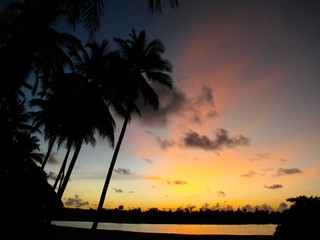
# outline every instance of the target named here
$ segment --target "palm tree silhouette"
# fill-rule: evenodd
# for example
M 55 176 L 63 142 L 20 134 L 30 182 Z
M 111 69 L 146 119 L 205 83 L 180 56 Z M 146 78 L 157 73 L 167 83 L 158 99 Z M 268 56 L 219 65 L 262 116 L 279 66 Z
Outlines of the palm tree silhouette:
M 66 47 L 75 47 L 80 45 L 80 41 L 69 33 L 61 33 L 57 31 L 52 27 L 58 20 L 61 15 L 60 12 L 54 9 L 48 8 L 47 2 L 41 4 L 37 1 L 25 1 L 23 2 L 14 2 L 10 4 L 1 12 L 0 17 L 1 26 L 0 31 L 0 57 L 2 64 L 2 74 L 3 78 L 1 82 L 1 93 L 2 101 L 7 98 L 14 96 L 21 95 L 21 88 L 26 87 L 30 88 L 27 83 L 31 72 L 35 75 L 34 91 L 36 91 L 37 84 L 41 80 L 45 80 L 51 72 L 61 72 L 67 64 L 72 64 L 64 49 Z
M 148 4 L 149 10 L 153 15 L 154 11 L 157 11 L 161 13 L 162 11 L 162 7 L 161 0 L 148 0 Z M 172 8 L 178 7 L 178 0 L 170 0 L 170 4 Z
M 162 58 L 162 54 L 165 50 L 164 46 L 160 40 L 156 39 L 148 43 L 146 36 L 146 32 L 142 31 L 137 35 L 134 29 L 131 34 L 129 34 L 130 39 L 126 40 L 119 38 L 114 39 L 119 46 L 119 53 L 124 62 L 125 62 L 123 72 L 125 72 L 124 78 L 119 79 L 123 87 L 119 90 L 127 101 L 125 102 L 126 112 L 125 119 L 114 152 L 102 191 L 97 209 L 97 215 L 93 222 L 92 229 L 94 230 L 97 228 L 99 219 L 99 214 L 103 206 L 106 195 L 112 174 L 120 148 L 132 111 L 139 111 L 136 106 L 136 102 L 141 95 L 144 100 L 146 106 L 147 104 L 155 110 L 158 110 L 159 104 L 158 95 L 151 86 L 149 82 L 160 84 L 170 88 L 172 87 L 172 79 L 169 74 L 172 70 L 172 64 L 166 59 Z
M 25 164 L 29 164 L 31 162 L 42 162 L 43 155 L 39 151 L 39 140 L 34 134 L 32 126 L 29 123 L 29 114 L 26 110 L 25 106 L 24 101 L 16 101 L 15 108 L 0 108 L 0 143 L 2 154 L 6 157 L 8 161 L 4 161 L 2 165 L 6 172 L 10 172 L 21 169 L 20 170 L 24 171 Z
M 44 99 L 37 100 L 34 104 L 40 103 L 38 106 L 40 108 L 39 112 L 45 109 L 48 114 L 43 116 L 53 116 L 49 114 L 59 113 L 59 114 L 45 122 L 54 131 L 58 131 L 58 145 L 62 144 L 67 141 L 67 147 L 74 146 L 75 150 L 64 179 L 57 193 L 60 199 L 64 192 L 83 143 L 95 145 L 95 134 L 109 140 L 110 144 L 113 145 L 113 138 L 115 124 L 106 104 L 101 95 L 99 88 L 96 86 L 85 77 L 78 73 L 65 73 L 54 76 L 48 84 Z

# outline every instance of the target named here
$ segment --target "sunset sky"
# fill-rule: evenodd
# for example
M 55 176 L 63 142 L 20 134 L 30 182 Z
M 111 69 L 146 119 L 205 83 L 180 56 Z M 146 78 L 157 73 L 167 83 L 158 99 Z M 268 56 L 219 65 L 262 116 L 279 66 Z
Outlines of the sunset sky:
M 175 209 L 182 207 L 235 209 L 249 205 L 253 207 L 267 205 L 276 210 L 285 203 L 287 198 L 301 196 L 320 196 L 320 24 L 319 5 L 314 1 L 260 1 L 256 0 L 234 1 L 203 0 L 191 1 L 180 0 L 178 9 L 170 9 L 168 1 L 163 0 L 163 12 L 152 15 L 147 10 L 147 0 L 108 0 L 105 5 L 106 9 L 98 39 L 108 39 L 111 47 L 115 47 L 113 37 L 127 38 L 133 27 L 136 31 L 145 30 L 150 41 L 159 37 L 166 47 L 165 56 L 173 65 L 174 86 L 172 90 L 156 87 L 161 101 L 161 108 L 155 112 L 149 109 L 142 109 L 142 117 L 134 116 L 126 132 L 109 187 L 104 208 L 115 208 L 123 204 L 125 209 L 142 207 L 143 211 L 154 206 L 160 209 Z M 96 208 L 111 159 L 113 150 L 106 141 L 98 139 L 95 146 L 83 146 L 63 198 L 66 207 Z M 51 176 L 56 176 L 66 150 L 55 148 L 45 171 Z M 124 121 L 117 118 L 116 139 Z M 41 150 L 46 153 L 47 147 L 44 143 Z M 85 38 L 81 31 L 77 31 L 78 36 Z

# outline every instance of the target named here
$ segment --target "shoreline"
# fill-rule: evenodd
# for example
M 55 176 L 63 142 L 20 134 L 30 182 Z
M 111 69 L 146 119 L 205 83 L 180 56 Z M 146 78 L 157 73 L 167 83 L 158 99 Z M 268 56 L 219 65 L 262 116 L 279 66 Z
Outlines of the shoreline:
M 99 229 L 95 231 L 88 229 L 70 227 L 54 226 L 50 229 L 42 230 L 24 230 L 20 231 L 17 229 L 7 232 L 0 233 L 0 236 L 4 236 L 1 234 L 7 234 L 5 239 L 33 239 L 44 238 L 48 240 L 68 240 L 72 239 L 83 240 L 116 240 L 120 239 L 141 240 L 245 240 L 243 239 L 252 240 L 275 240 L 274 236 L 266 235 L 217 235 L 213 234 L 209 235 L 178 234 L 158 233 L 146 233 L 125 231 L 113 230 L 103 230 Z

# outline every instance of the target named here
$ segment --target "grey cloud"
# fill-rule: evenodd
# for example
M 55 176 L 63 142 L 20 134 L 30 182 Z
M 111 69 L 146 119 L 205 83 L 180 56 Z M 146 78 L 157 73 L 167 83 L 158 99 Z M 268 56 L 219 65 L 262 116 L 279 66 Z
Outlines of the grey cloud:
M 142 158 L 144 161 L 150 164 L 154 163 L 152 162 L 154 161 L 148 158 Z
M 137 118 L 147 125 L 155 127 L 164 127 L 168 124 L 170 116 L 177 115 L 184 115 L 186 119 L 188 119 L 194 122 L 201 123 L 202 119 L 204 118 L 217 116 L 214 101 L 213 92 L 211 87 L 204 85 L 201 90 L 199 94 L 194 98 L 187 98 L 186 94 L 179 88 L 175 86 L 171 89 L 168 89 L 162 86 L 154 85 L 152 86 L 158 95 L 160 104 L 159 108 L 155 111 L 151 108 L 145 106 L 143 99 L 139 99 L 136 103 L 139 108 L 142 116 Z
M 56 165 L 54 164 L 59 164 L 60 162 L 56 156 L 57 156 L 57 153 L 55 152 L 51 152 L 49 156 L 47 164 L 48 162 L 48 164 L 52 164 Z
M 283 202 L 281 203 L 280 203 L 278 208 L 276 210 L 281 212 L 288 209 L 289 207 L 287 206 L 289 205 L 284 202 Z
M 169 147 L 173 146 L 177 143 L 173 140 L 169 139 L 162 139 L 159 137 L 158 136 L 157 141 L 161 148 L 165 150 L 166 149 Z
M 118 169 L 114 169 L 114 173 L 115 172 L 121 175 L 131 175 L 131 171 L 128 169 L 120 168 L 116 168 Z
M 49 179 L 53 179 L 54 181 L 57 177 L 57 174 L 51 171 L 47 174 L 48 178 Z
M 79 195 L 75 195 L 75 197 L 73 198 L 68 198 L 65 202 L 64 204 L 67 206 L 77 207 L 81 207 L 89 205 L 89 202 L 87 201 L 85 201 L 80 198 L 79 199 Z
M 213 92 L 212 88 L 206 85 L 204 85 L 201 90 L 200 94 L 194 99 L 188 99 L 188 103 L 187 108 L 190 115 L 190 120 L 197 123 L 201 123 L 202 119 L 208 117 L 215 117 L 218 115 L 216 111 L 214 101 Z M 205 107 L 205 113 L 202 113 L 201 110 L 202 107 Z
M 250 141 L 248 138 L 241 135 L 239 135 L 236 137 L 230 137 L 228 131 L 224 129 L 221 128 L 216 131 L 214 140 L 207 137 L 208 136 L 198 134 L 198 133 L 191 130 L 188 132 L 182 140 L 185 146 L 189 147 L 193 147 L 200 148 L 206 150 L 217 150 L 223 147 L 223 146 L 231 148 L 234 147 L 242 145 L 248 145 Z
M 257 174 L 254 170 L 250 169 L 246 174 L 240 175 L 243 177 L 251 177 Z
M 240 209 L 244 210 L 244 209 L 248 212 L 255 212 L 257 208 L 258 209 L 261 210 L 266 210 L 270 212 L 274 210 L 270 205 L 266 204 L 252 206 L 252 205 L 247 204 L 247 205 L 244 206 Z
M 149 107 L 145 107 L 144 101 L 141 99 L 136 103 L 140 110 L 142 116 L 137 118 L 144 123 L 142 124 L 150 125 L 148 126 L 164 127 L 168 124 L 169 120 L 169 116 L 177 114 L 181 112 L 185 107 L 187 101 L 187 97 L 183 91 L 176 87 L 171 88 L 173 89 L 168 89 L 162 86 L 152 86 L 158 94 L 160 104 L 159 108 L 155 111 Z
M 226 195 L 226 193 L 222 191 L 218 191 L 217 194 L 217 195 L 221 197 L 225 197 Z
M 290 175 L 299 173 L 303 173 L 302 172 L 300 169 L 294 168 L 284 169 L 286 168 L 281 168 L 277 170 L 277 176 Z
M 123 190 L 122 189 L 114 188 L 112 189 L 117 193 L 123 193 Z
M 167 184 L 183 185 L 185 185 L 187 184 L 188 183 L 182 180 L 178 180 L 172 181 L 167 180 Z
M 270 154 L 268 153 L 257 153 L 255 157 L 250 159 L 252 161 L 257 161 L 269 158 Z
M 174 140 L 170 139 L 163 139 L 156 134 L 149 131 L 146 132 L 149 133 L 151 135 L 155 136 L 157 142 L 162 149 L 166 150 L 168 148 L 173 146 L 177 144 L 178 143 Z
M 270 186 L 264 185 L 264 188 L 271 189 L 277 189 L 282 188 L 284 187 L 280 184 L 274 184 Z

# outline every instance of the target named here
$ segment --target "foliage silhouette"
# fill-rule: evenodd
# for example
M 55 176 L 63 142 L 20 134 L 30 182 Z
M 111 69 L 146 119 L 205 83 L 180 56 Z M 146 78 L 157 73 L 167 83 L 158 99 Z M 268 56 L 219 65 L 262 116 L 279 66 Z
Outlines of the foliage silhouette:
M 55 193 L 47 181 L 47 176 L 35 162 L 41 162 L 43 155 L 39 153 L 39 139 L 30 132 L 31 127 L 28 123 L 29 115 L 25 111 L 24 102 L 18 102 L 15 108 L 7 108 L 9 109 L 0 108 L 0 139 L 1 153 L 5 156 L 0 167 L 0 187 L 3 194 L 0 200 L 0 204 L 6 208 L 10 207 L 10 211 L 7 209 L 3 211 L 1 217 L 4 222 L 4 228 L 14 226 L 21 223 L 30 222 L 39 224 L 45 220 L 46 215 L 55 209 L 63 206 L 61 201 L 57 198 Z M 24 196 L 23 203 L 21 201 L 21 196 Z
M 162 7 L 161 0 L 148 0 L 148 4 L 149 10 L 152 14 L 156 11 L 160 12 L 161 14 L 162 10 Z M 174 8 L 178 7 L 178 0 L 170 0 L 170 4 L 172 8 Z
M 312 196 L 308 197 L 303 195 L 293 198 L 288 198 L 287 201 L 292 203 L 291 207 L 287 210 L 283 212 L 283 219 L 281 223 L 277 226 L 274 236 L 275 234 L 276 239 L 282 240 L 293 239 L 317 239 L 320 237 L 319 228 L 320 204 L 320 198 L 316 196 L 314 197 Z
M 130 223 L 151 223 L 182 224 L 279 224 L 281 221 L 282 213 L 277 211 L 270 211 L 256 209 L 256 210 L 252 212 L 238 209 L 236 210 L 209 210 L 211 209 L 201 210 L 180 209 L 170 210 L 161 210 L 157 208 L 153 208 L 143 211 L 139 208 L 130 209 L 124 210 L 122 204 L 118 208 L 112 209 L 102 209 L 100 213 L 100 222 L 107 222 Z M 89 209 L 63 208 L 56 212 L 54 219 L 57 220 L 91 221 L 95 216 L 97 210 Z
M 93 136 L 97 133 L 103 137 L 107 137 L 111 145 L 113 144 L 113 134 L 115 125 L 109 109 L 110 106 L 119 114 L 124 116 L 127 109 L 122 97 L 117 97 L 118 83 L 101 81 L 100 76 L 105 77 L 115 71 L 104 69 L 102 76 L 99 69 L 88 68 L 93 59 L 90 55 L 79 65 L 75 64 L 76 53 L 85 52 L 79 39 L 69 33 L 57 31 L 54 27 L 58 20 L 65 19 L 74 29 L 78 23 L 84 24 L 90 38 L 94 39 L 95 33 L 99 31 L 100 23 L 104 7 L 103 0 L 82 0 L 78 1 L 60 0 L 25 0 L 20 2 L 12 1 L 0 12 L 0 56 L 1 66 L 0 93 L 0 141 L 2 153 L 6 156 L 0 169 L 1 186 L 5 195 L 11 196 L 0 200 L 4 207 L 12 204 L 17 207 L 8 215 L 3 218 L 9 217 L 13 221 L 23 217 L 31 218 L 37 222 L 42 222 L 50 211 L 62 207 L 61 198 L 68 182 L 74 165 L 83 142 L 94 144 L 95 140 Z M 59 147 L 66 144 L 68 151 L 61 167 L 60 187 L 57 195 L 49 185 L 46 173 L 43 171 L 56 140 Z M 45 159 L 39 152 L 39 139 L 33 134 L 38 130 L 50 144 Z M 40 108 L 38 112 L 29 113 L 25 111 L 26 101 L 35 96 L 40 98 L 32 100 L 30 106 Z M 64 173 L 69 152 L 72 147 L 76 147 L 74 154 L 65 177 Z M 19 195 L 30 196 L 26 201 L 29 208 L 20 207 L 19 200 Z M 83 115 L 92 115 L 91 121 L 79 123 L 78 119 L 84 120 Z M 162 12 L 158 3 L 149 9 Z M 118 61 L 114 61 L 111 68 L 118 68 Z M 138 108 L 133 103 L 130 110 Z M 81 113 L 79 106 L 86 108 Z M 72 109 L 73 116 L 67 111 Z M 91 47 L 97 47 L 93 41 Z M 72 97 L 68 98 L 68 94 L 73 93 Z M 40 168 L 35 162 L 42 164 Z M 108 65 L 108 61 L 102 64 Z M 58 185 L 58 179 L 54 185 Z M 63 87 L 66 92 L 61 91 Z

